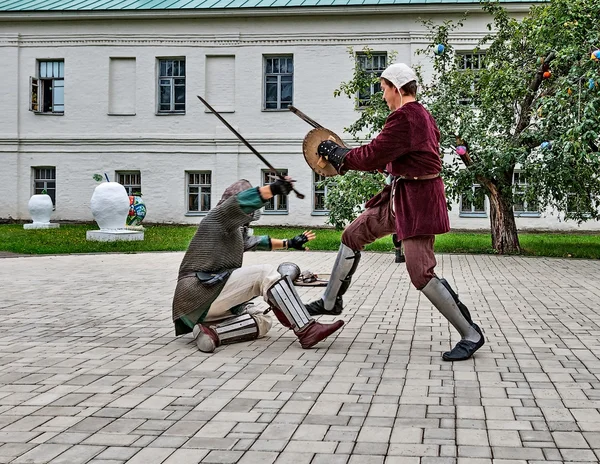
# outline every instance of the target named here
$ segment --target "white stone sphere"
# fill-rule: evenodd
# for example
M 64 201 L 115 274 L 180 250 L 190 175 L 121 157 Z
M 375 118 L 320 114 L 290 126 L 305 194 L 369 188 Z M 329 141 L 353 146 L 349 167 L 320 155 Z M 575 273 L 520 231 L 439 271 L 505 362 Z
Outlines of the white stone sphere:
M 96 187 L 91 199 L 90 205 L 93 215 L 101 230 L 105 230 L 124 229 L 130 205 L 129 198 L 125 189 L 119 182 L 104 182 Z
M 30 199 L 28 203 L 28 208 L 32 219 L 34 223 L 47 224 L 50 222 L 50 217 L 52 213 L 53 207 L 52 201 L 50 196 L 46 194 L 34 194 Z

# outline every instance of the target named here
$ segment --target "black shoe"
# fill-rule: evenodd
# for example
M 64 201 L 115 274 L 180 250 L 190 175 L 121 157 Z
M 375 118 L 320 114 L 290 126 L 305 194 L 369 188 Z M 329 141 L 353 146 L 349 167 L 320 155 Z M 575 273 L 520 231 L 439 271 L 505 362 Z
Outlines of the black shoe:
M 326 310 L 324 307 L 324 302 L 321 298 L 317 300 L 305 305 L 306 308 L 309 314 L 313 316 L 320 315 L 341 315 L 343 308 L 343 301 L 341 297 L 337 297 L 335 303 L 334 307 L 330 310 Z
M 395 253 L 395 263 L 402 263 L 406 261 L 405 259 L 405 255 L 403 254 L 401 250 L 396 250 Z
M 457 361 L 466 360 L 470 358 L 480 347 L 484 345 L 485 339 L 483 334 L 480 328 L 476 324 L 472 324 L 473 328 L 479 333 L 481 338 L 479 342 L 474 342 L 463 339 L 458 342 L 454 348 L 450 351 L 443 353 L 442 359 L 446 361 Z

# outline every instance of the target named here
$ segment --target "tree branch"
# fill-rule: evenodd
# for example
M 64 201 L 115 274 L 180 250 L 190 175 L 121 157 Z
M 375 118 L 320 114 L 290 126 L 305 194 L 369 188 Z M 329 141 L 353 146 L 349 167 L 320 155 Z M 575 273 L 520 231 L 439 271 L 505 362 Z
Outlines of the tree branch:
M 519 135 L 525 128 L 529 126 L 530 115 L 531 106 L 534 100 L 536 93 L 540 87 L 543 80 L 543 75 L 546 69 L 547 70 L 550 63 L 556 56 L 555 52 L 551 51 L 546 57 L 538 69 L 528 88 L 528 92 L 522 103 L 517 125 L 515 131 L 515 137 Z

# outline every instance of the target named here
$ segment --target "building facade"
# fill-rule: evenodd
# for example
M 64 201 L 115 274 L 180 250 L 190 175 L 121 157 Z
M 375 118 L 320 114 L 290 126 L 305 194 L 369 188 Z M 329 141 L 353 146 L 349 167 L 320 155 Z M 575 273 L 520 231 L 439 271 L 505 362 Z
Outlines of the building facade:
M 465 55 L 465 66 L 478 66 L 472 49 L 485 33 L 488 20 L 476 3 L 417 2 L 381 4 L 296 3 L 236 6 L 235 2 L 205 6 L 175 1 L 146 10 L 143 1 L 23 2 L 5 1 L 0 2 L 0 54 L 7 71 L 0 94 L 3 110 L 0 116 L 0 218 L 28 219 L 27 203 L 31 195 L 46 189 L 56 203 L 52 221 L 92 221 L 89 203 L 96 184 L 94 173 L 123 183 L 130 193 L 141 192 L 149 210 L 145 222 L 195 224 L 219 199 L 222 190 L 237 179 L 245 178 L 255 185 L 268 183 L 272 174 L 195 96 L 202 95 L 280 171 L 297 179 L 297 187 L 307 198 L 277 198 L 267 205 L 261 224 L 325 226 L 324 189 L 302 158 L 302 140 L 311 127 L 286 109 L 290 103 L 343 137 L 344 128 L 356 119 L 359 111 L 351 99 L 333 97 L 334 90 L 351 78 L 354 58 L 374 72 L 382 71 L 388 55 L 396 53 L 396 61 L 428 66 L 428 58 L 416 55 L 416 51 L 428 45 L 424 27 L 417 18 L 434 20 L 457 19 L 470 10 L 464 29 L 453 37 L 454 46 Z M 484 195 L 452 206 L 451 221 L 454 229 L 483 229 L 489 227 L 488 206 Z M 577 224 L 560 221 L 558 217 L 531 205 L 516 205 L 520 229 L 577 229 Z M 506 3 L 513 15 L 526 12 L 530 3 Z M 359 55 L 365 46 L 375 53 L 370 60 Z M 596 222 L 582 225 L 586 230 L 599 228 Z

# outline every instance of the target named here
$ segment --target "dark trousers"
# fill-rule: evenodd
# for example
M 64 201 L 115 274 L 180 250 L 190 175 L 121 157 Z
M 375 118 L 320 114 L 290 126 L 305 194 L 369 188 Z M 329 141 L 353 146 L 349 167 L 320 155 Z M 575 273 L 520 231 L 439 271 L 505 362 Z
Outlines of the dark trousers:
M 396 233 L 395 219 L 390 202 L 384 202 L 378 205 L 367 209 L 343 231 L 341 242 L 353 250 L 363 250 L 365 246 L 380 238 Z M 434 270 L 436 263 L 434 252 L 435 235 L 422 235 L 403 239 L 404 253 L 406 260 L 406 267 L 412 283 L 419 290 L 426 286 L 429 281 L 435 276 Z

